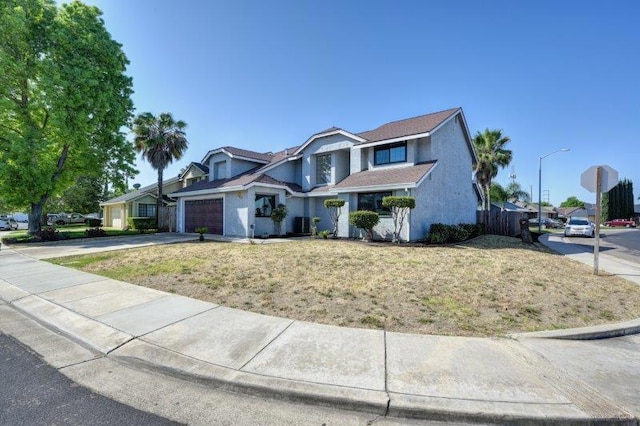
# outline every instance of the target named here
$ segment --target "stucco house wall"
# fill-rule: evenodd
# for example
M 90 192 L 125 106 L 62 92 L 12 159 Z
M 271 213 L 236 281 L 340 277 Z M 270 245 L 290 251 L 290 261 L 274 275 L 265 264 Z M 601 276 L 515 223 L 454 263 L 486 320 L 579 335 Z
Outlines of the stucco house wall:
M 415 188 L 416 207 L 411 215 L 411 240 L 424 238 L 432 223 L 456 224 L 461 223 L 476 223 L 477 196 L 472 186 L 472 157 L 460 123 L 456 120 L 450 120 L 438 129 L 431 137 L 431 153 L 438 163 L 421 185 Z
M 316 186 L 316 171 L 315 156 L 322 154 L 332 154 L 332 180 L 330 184 L 336 184 L 336 176 L 346 176 L 349 171 L 349 165 L 343 161 L 338 165 L 346 169 L 336 171 L 336 157 L 335 152 L 342 150 L 350 151 L 355 141 L 341 134 L 337 134 L 316 139 L 304 148 L 302 160 L 302 187 L 306 192 Z

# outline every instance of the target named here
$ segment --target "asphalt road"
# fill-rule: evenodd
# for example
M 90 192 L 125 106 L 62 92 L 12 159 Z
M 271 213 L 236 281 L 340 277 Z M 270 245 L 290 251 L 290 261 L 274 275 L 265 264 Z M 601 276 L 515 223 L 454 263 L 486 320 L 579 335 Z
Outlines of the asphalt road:
M 125 424 L 148 425 L 171 425 L 175 423 L 158 416 L 140 411 L 94 393 L 87 389 L 76 384 L 45 363 L 41 358 L 10 337 L 0 333 L 0 408 L 0 425 L 46 424 L 51 425 L 121 425 Z

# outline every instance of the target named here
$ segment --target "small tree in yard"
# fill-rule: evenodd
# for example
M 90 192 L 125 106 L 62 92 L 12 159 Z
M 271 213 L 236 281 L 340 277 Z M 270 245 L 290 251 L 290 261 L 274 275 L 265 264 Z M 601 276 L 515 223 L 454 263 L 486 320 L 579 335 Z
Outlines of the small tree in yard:
M 378 213 L 370 211 L 362 210 L 364 211 L 357 211 L 349 213 L 349 223 L 358 228 L 364 229 L 366 231 L 366 235 L 365 239 L 370 242 L 373 238 L 373 228 L 379 223 L 380 219 Z
M 389 208 L 391 212 L 394 227 L 393 236 L 393 242 L 397 244 L 400 240 L 400 235 L 406 216 L 411 209 L 415 208 L 415 198 L 407 196 L 387 196 L 383 197 L 382 204 L 385 207 Z
M 286 206 L 282 204 L 278 204 L 278 206 L 272 211 L 271 216 L 271 220 L 273 221 L 277 235 L 281 235 L 281 227 L 282 223 L 286 217 L 288 212 Z
M 332 233 L 334 238 L 338 237 L 337 236 L 338 228 L 338 224 L 339 218 L 341 214 L 341 209 L 345 204 L 345 200 L 339 199 L 328 199 L 324 201 L 325 208 L 327 208 L 329 216 L 333 224 L 333 229 Z

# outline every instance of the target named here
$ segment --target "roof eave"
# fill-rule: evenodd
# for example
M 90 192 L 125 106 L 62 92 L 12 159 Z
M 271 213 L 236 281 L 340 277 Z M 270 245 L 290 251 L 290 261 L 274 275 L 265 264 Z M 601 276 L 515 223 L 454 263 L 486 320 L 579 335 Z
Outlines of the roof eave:
M 369 142 L 356 145 L 352 148 L 365 148 L 397 142 L 418 139 L 430 136 L 432 132 L 427 132 L 416 134 L 404 136 L 372 142 Z

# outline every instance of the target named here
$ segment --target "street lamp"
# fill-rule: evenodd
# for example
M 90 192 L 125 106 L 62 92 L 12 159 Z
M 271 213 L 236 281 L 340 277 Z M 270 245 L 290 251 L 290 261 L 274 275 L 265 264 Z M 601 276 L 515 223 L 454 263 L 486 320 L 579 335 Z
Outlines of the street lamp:
M 539 157 L 539 193 L 538 202 L 539 200 L 538 207 L 538 233 L 541 233 L 541 227 L 542 209 L 541 202 L 542 202 L 541 198 L 542 194 L 541 186 L 542 178 L 541 180 L 542 172 L 542 160 L 556 153 L 561 152 L 566 152 L 571 150 L 568 148 L 565 148 L 555 151 L 543 156 Z

